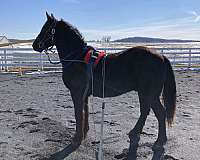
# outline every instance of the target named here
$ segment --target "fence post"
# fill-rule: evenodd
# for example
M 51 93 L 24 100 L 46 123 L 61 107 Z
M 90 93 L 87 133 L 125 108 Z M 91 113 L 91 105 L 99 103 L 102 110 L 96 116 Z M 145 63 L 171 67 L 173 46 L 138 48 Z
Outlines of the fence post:
M 191 67 L 191 49 L 189 49 L 189 56 L 188 69 L 192 68 Z
M 7 60 L 7 54 L 6 56 L 7 53 L 5 48 L 4 50 L 4 59 L 5 69 L 6 73 L 8 71 Z
M 20 63 L 19 68 L 19 76 L 22 76 L 22 63 L 20 59 L 19 65 Z
M 43 55 L 44 54 L 40 53 L 40 70 L 43 71 Z
M 1 57 L 0 55 L 0 69 L 2 72 L 3 68 L 2 55 Z
M 163 49 L 161 49 L 160 54 L 163 55 Z
M 176 53 L 175 51 L 173 61 L 173 65 L 176 66 Z

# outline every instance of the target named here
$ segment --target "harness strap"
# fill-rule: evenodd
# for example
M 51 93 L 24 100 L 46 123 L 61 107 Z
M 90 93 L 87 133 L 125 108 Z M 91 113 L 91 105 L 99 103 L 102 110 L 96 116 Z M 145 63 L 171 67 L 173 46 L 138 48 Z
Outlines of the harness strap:
M 93 50 L 94 49 L 89 49 L 86 54 L 84 60 L 87 65 L 90 61 Z
M 94 67 L 96 67 L 100 60 L 106 56 L 106 53 L 102 51 L 100 52 L 99 53 L 99 54 L 96 60 L 95 59 Z
M 86 64 L 88 64 L 92 63 L 93 66 L 96 67 L 101 59 L 105 57 L 106 55 L 106 53 L 102 51 L 97 51 L 93 49 L 89 49 L 86 53 L 84 60 Z

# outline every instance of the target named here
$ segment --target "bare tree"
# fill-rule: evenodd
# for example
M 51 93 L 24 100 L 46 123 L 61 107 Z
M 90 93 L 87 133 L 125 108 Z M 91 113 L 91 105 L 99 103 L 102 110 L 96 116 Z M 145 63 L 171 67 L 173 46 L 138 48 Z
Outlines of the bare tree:
M 111 36 L 103 36 L 101 40 L 102 42 L 109 43 L 111 39 Z

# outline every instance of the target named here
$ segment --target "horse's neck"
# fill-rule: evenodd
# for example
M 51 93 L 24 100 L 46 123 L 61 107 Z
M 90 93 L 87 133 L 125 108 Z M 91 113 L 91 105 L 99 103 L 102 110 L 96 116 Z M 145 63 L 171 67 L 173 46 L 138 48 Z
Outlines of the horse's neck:
M 60 59 L 67 59 L 65 58 L 70 59 L 78 59 L 76 58 L 80 59 L 82 56 L 81 57 L 82 51 L 82 47 L 80 44 L 78 47 L 78 44 L 76 48 L 76 46 L 69 46 L 69 47 L 67 46 L 68 44 L 64 42 L 60 43 L 59 42 L 56 46 L 59 56 Z
M 64 59 L 67 54 L 69 51 L 70 50 L 66 48 L 65 44 L 60 43 L 59 42 L 56 46 L 58 53 L 58 54 L 60 58 L 60 59 Z
M 58 32 L 55 37 L 56 46 L 59 56 L 61 60 L 63 59 L 74 60 L 78 59 L 79 61 L 82 57 L 82 52 L 84 44 L 83 40 L 81 38 L 74 36 L 76 35 L 70 34 L 69 34 L 66 28 L 61 25 L 60 25 L 58 29 Z

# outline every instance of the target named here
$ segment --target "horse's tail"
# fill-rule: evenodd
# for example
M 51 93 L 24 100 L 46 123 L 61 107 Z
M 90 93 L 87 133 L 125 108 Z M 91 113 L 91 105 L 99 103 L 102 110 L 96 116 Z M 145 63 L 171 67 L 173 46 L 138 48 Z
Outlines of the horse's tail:
M 174 73 L 171 65 L 169 60 L 165 57 L 164 56 L 164 60 L 166 68 L 166 75 L 165 73 L 166 78 L 165 79 L 163 93 L 164 105 L 166 108 L 166 116 L 168 124 L 168 126 L 170 126 L 171 127 L 173 122 L 176 109 L 176 85 Z

